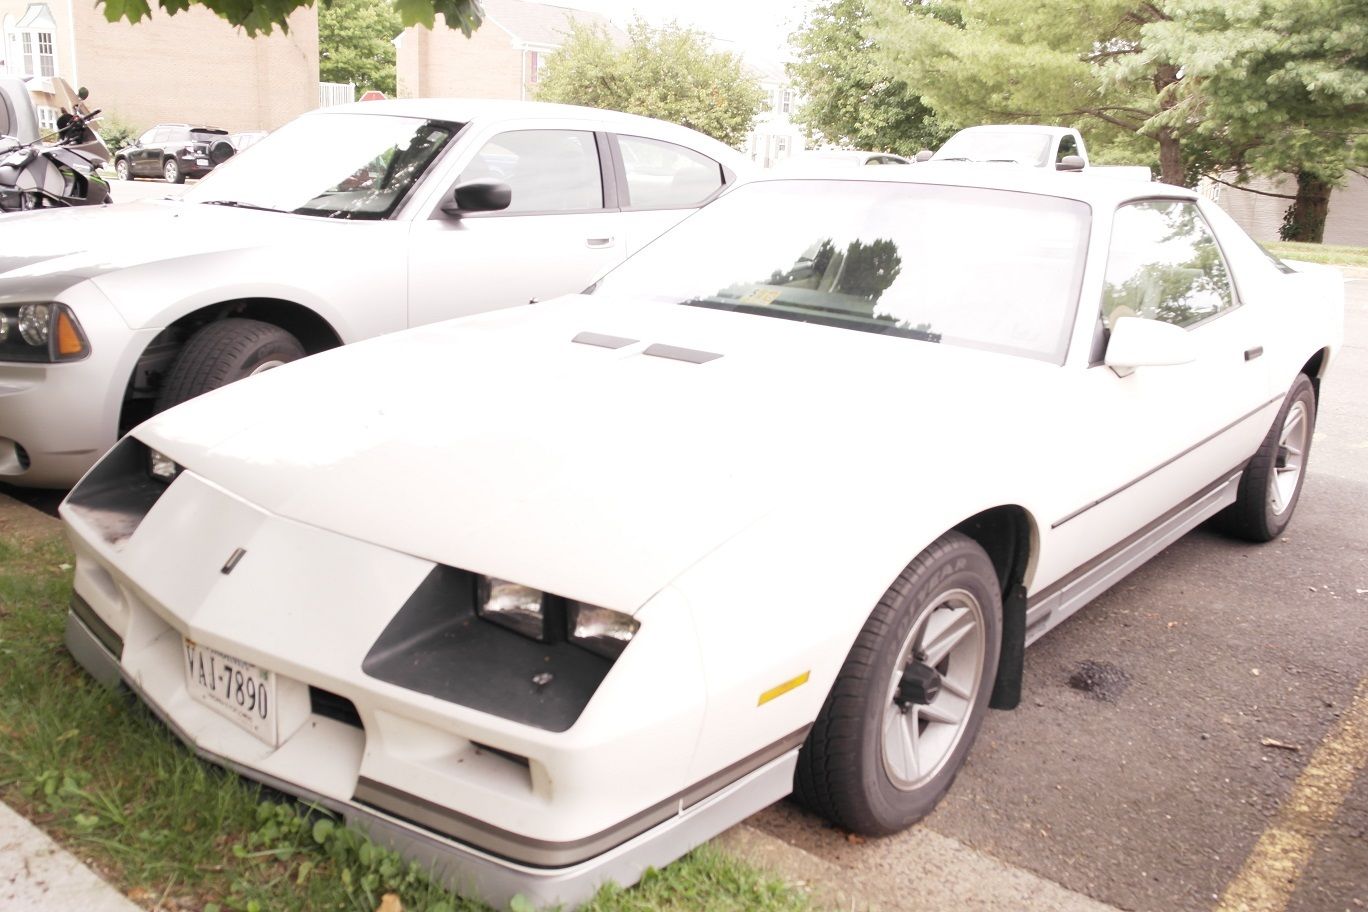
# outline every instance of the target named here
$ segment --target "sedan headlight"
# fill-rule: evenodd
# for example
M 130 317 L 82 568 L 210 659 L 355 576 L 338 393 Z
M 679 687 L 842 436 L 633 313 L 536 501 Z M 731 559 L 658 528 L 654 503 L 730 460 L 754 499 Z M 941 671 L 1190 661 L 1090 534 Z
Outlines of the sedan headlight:
M 76 317 L 65 304 L 40 302 L 0 307 L 0 361 L 54 362 L 73 361 L 86 357 L 90 353 L 89 345 Z
M 545 594 L 537 590 L 496 578 L 478 577 L 476 610 L 480 616 L 524 635 L 544 642 L 548 639 L 546 627 Z
M 632 639 L 639 627 L 639 622 L 629 615 L 603 608 L 571 601 L 567 618 L 567 630 L 570 641 L 609 659 L 616 659 Z
M 476 612 L 480 617 L 542 642 L 566 641 L 614 661 L 631 640 L 639 627 L 639 622 L 627 614 L 554 596 L 536 589 L 496 578 L 476 577 Z
M 149 457 L 149 472 L 152 477 L 168 484 L 176 478 L 182 468 L 169 457 L 149 447 L 148 451 Z

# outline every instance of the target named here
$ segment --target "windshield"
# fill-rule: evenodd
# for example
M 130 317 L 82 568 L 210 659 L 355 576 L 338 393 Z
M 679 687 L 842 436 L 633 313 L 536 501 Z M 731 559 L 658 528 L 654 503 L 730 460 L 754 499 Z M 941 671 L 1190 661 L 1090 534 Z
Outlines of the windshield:
M 1090 221 L 1090 208 L 1082 202 L 1001 190 L 867 181 L 791 180 L 762 182 L 741 187 L 701 210 L 610 273 L 595 287 L 594 294 L 629 296 L 1003 352 L 1062 363 L 1076 310 Z
M 959 133 L 946 142 L 934 155 L 936 160 L 959 159 L 982 162 L 993 161 L 1015 161 L 1033 167 L 1046 166 L 1052 138 L 1047 134 L 1004 131 L 973 130 Z
M 250 149 L 224 163 L 182 197 L 189 202 L 240 206 L 327 217 L 381 219 L 389 216 L 461 127 L 457 124 L 406 117 L 364 114 L 323 114 L 302 116 L 254 144 Z

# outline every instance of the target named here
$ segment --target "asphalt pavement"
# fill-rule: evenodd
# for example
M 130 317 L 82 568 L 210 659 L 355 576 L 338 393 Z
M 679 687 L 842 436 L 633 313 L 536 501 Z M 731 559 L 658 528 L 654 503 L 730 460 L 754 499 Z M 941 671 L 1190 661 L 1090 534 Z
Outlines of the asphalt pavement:
M 1297 912 L 1356 912 L 1368 908 L 1368 607 L 1368 270 L 1349 270 L 1345 348 L 1325 381 L 1308 474 L 1296 516 L 1282 539 L 1259 547 L 1233 541 L 1205 529 L 1193 531 L 1039 642 L 1027 654 L 1023 706 L 1012 712 L 991 712 L 965 767 L 944 803 L 919 828 L 883 840 L 855 841 L 786 801 L 752 818 L 749 825 L 808 853 L 863 889 L 857 905 L 909 910 L 948 908 L 939 891 L 927 891 L 927 830 L 992 859 L 1108 905 L 1137 910 L 1293 910 Z M 1102 668 L 1110 685 L 1099 693 L 1075 689 L 1083 670 Z M 982 884 L 966 883 L 954 897 L 957 908 L 985 908 L 975 898 Z

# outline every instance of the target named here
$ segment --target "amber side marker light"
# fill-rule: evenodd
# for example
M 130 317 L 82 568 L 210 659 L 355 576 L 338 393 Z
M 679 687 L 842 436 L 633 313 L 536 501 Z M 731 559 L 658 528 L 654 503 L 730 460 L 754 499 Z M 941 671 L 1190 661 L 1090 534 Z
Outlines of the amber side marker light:
M 64 312 L 60 312 L 57 318 L 56 327 L 57 355 L 63 358 L 67 358 L 82 355 L 86 353 L 85 343 L 80 333 L 76 328 L 70 316 Z
M 763 705 L 803 685 L 809 680 L 810 672 L 805 670 L 803 673 L 768 690 L 760 695 L 757 706 Z

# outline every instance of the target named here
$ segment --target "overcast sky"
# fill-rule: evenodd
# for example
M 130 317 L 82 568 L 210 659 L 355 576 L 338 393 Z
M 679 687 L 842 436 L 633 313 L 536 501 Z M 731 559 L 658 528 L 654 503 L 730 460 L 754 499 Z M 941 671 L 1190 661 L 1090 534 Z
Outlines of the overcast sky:
M 629 22 L 635 10 L 651 24 L 659 25 L 673 19 L 707 32 L 728 44 L 721 46 L 739 52 L 752 66 L 775 67 L 782 63 L 788 35 L 801 23 L 804 13 L 814 0 L 640 0 L 548 0 L 556 4 L 600 12 L 622 27 Z

